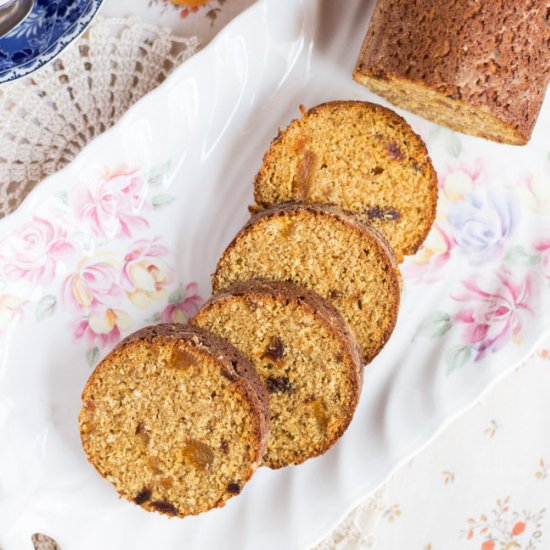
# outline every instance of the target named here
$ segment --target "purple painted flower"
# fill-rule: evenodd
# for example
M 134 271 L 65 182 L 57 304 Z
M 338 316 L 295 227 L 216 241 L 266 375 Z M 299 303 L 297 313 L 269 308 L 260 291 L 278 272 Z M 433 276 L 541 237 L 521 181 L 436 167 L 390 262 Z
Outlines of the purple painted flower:
M 496 288 L 494 283 L 489 284 L 478 277 L 474 277 L 462 283 L 466 291 L 453 299 L 469 304 L 456 314 L 454 320 L 465 325 L 463 336 L 465 343 L 473 346 L 477 350 L 476 361 L 482 359 L 487 352 L 495 352 L 503 346 L 513 337 L 519 337 L 526 318 L 535 314 L 535 304 L 539 279 L 533 271 L 520 280 L 515 280 L 510 272 L 503 270 L 498 276 Z
M 481 190 L 466 194 L 464 201 L 450 204 L 448 210 L 448 219 L 453 229 L 453 238 L 458 248 L 467 255 L 475 263 L 481 263 L 493 259 L 501 252 L 504 243 L 513 232 L 517 223 L 518 213 L 517 205 L 512 195 L 502 190 L 491 189 Z

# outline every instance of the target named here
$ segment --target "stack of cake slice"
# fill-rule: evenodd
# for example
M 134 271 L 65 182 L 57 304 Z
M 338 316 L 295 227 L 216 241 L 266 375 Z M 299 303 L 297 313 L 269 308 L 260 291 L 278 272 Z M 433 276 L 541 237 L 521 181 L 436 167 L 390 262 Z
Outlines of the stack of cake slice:
M 224 504 L 230 496 L 237 495 L 260 463 L 277 469 L 321 455 L 337 441 L 351 421 L 359 399 L 363 366 L 378 354 L 391 335 L 397 319 L 400 296 L 399 260 L 419 247 L 434 220 L 437 197 L 436 177 L 424 144 L 403 119 L 388 109 L 367 103 L 342 101 L 324 104 L 306 112 L 271 144 L 255 182 L 255 212 L 222 254 L 212 280 L 214 294 L 189 325 L 160 325 L 143 329 L 127 338 L 96 367 L 83 393 L 80 427 L 84 449 L 97 470 L 114 484 L 120 495 L 148 509 L 175 516 L 193 515 Z

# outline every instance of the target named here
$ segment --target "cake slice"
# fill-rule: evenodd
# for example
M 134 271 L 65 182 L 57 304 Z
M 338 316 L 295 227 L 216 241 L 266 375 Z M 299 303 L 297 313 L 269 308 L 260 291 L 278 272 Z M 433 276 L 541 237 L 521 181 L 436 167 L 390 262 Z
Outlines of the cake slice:
M 185 325 L 162 324 L 140 330 L 122 341 L 96 368 L 87 383 L 82 395 L 83 405 L 78 419 L 82 443 L 89 460 L 103 477 L 112 483 L 121 496 L 149 510 L 173 516 L 194 515 L 225 504 L 229 498 L 239 493 L 260 462 L 266 447 L 268 432 L 268 397 L 261 379 L 249 360 L 223 339 L 197 327 Z
M 353 101 L 336 101 L 319 105 L 307 111 L 302 107 L 302 117 L 291 122 L 287 129 L 280 133 L 264 156 L 263 164 L 255 179 L 254 190 L 255 200 L 260 208 L 288 201 L 335 204 L 346 210 L 362 214 L 387 238 L 401 262 L 403 255 L 413 254 L 425 239 L 435 218 L 438 192 L 437 178 L 424 143 L 403 118 L 387 108 L 367 102 Z
M 332 304 L 314 292 L 290 283 L 277 281 L 268 282 L 252 280 L 232 285 L 212 297 L 195 316 L 194 323 L 225 338 L 249 358 L 262 378 L 269 394 L 271 417 L 271 426 L 267 449 L 262 463 L 272 468 L 278 468 L 292 464 L 298 464 L 323 453 L 343 434 L 351 420 L 359 398 L 362 368 L 358 346 L 345 320 Z
M 218 291 L 235 282 L 255 279 L 288 281 L 315 291 L 334 304 L 351 326 L 359 343 L 363 360 L 369 363 L 381 349 L 391 334 L 396 321 L 400 296 L 400 276 L 391 248 L 376 230 L 334 206 L 308 205 L 288 203 L 269 208 L 254 215 L 240 231 L 221 256 L 212 280 L 214 291 Z

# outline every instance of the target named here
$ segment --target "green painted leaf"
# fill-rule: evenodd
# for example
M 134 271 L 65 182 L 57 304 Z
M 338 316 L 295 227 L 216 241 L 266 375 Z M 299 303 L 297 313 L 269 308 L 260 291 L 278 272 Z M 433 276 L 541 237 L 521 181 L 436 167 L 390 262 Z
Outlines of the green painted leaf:
M 447 149 L 450 154 L 455 157 L 459 157 L 462 151 L 462 144 L 459 137 L 456 133 L 452 132 L 450 135 L 449 143 Z
M 67 204 L 68 202 L 68 192 L 66 191 L 60 191 L 57 195 L 59 199 L 63 204 Z
M 154 209 L 159 209 L 165 206 L 170 204 L 174 201 L 175 197 L 171 195 L 165 194 L 159 194 L 152 197 L 151 202 Z
M 156 323 L 160 322 L 161 318 L 161 313 L 158 312 L 146 319 L 146 321 L 152 323 Z
M 100 355 L 100 351 L 98 347 L 96 346 L 87 351 L 86 354 L 86 359 L 89 366 L 94 367 L 96 364 L 98 360 Z
M 526 267 L 535 265 L 539 263 L 541 258 L 541 254 L 528 254 L 522 246 L 516 246 L 509 250 L 505 257 L 505 262 L 513 264 L 511 265 Z
M 56 309 L 57 301 L 56 297 L 52 295 L 45 295 L 40 301 L 37 305 L 36 312 L 36 318 L 38 322 L 54 314 Z
M 185 297 L 185 293 L 183 288 L 180 284 L 180 286 L 171 292 L 168 298 L 169 303 L 171 304 L 175 304 L 179 303 L 183 301 Z
M 438 125 L 433 124 L 429 132 L 428 139 L 430 141 L 436 138 L 439 134 L 441 130 L 441 127 Z
M 168 162 L 156 166 L 152 168 L 147 178 L 149 185 L 153 187 L 160 186 L 163 182 L 165 174 L 170 170 L 171 164 L 169 160 Z
M 413 340 L 420 336 L 431 338 L 440 337 L 450 330 L 453 324 L 451 317 L 447 313 L 435 311 L 431 313 L 428 317 L 424 319 L 418 328 L 413 339 Z
M 472 355 L 473 350 L 472 346 L 468 345 L 456 345 L 448 350 L 445 356 L 445 361 L 447 365 L 447 374 L 449 374 L 465 365 L 470 359 Z

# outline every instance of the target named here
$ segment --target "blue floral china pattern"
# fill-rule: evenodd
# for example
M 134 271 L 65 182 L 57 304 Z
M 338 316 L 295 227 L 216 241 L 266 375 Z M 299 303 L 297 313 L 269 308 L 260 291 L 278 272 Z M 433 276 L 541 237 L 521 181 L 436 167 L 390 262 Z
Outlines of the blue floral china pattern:
M 59 54 L 88 27 L 102 4 L 103 0 L 38 0 L 27 18 L 7 35 L 0 39 L 0 83 L 17 79 L 33 72 L 55 58 Z

